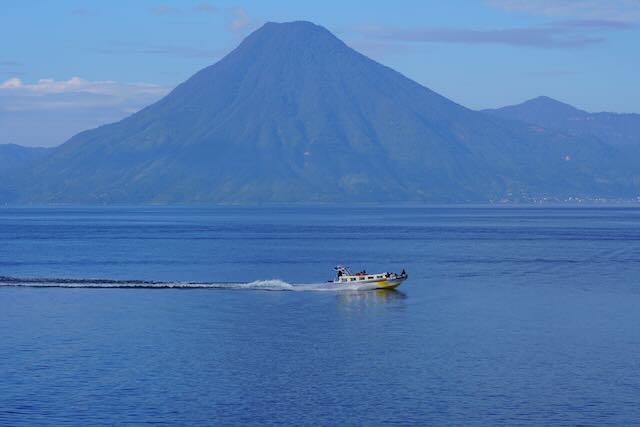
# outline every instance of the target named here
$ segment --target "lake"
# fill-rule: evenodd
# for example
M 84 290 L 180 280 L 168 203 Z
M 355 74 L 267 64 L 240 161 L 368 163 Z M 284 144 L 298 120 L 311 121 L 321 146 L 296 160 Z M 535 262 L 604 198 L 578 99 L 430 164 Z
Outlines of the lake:
M 0 208 L 0 425 L 118 425 L 127 424 L 212 425 L 241 424 L 344 425 L 633 425 L 640 419 L 640 207 L 435 206 L 431 207 L 149 208 Z M 329 284 L 335 265 L 342 263 L 372 272 L 407 270 L 410 279 L 395 291 L 345 289 Z

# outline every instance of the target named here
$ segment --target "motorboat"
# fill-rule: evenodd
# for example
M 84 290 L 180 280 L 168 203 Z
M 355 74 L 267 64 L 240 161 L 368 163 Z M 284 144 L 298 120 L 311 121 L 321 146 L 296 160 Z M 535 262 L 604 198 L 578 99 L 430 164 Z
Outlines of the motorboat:
M 350 270 L 347 266 L 341 265 L 335 267 L 336 275 L 336 279 L 331 282 L 335 283 L 357 285 L 375 284 L 375 289 L 393 289 L 399 286 L 408 278 L 408 275 L 403 268 L 402 273 L 393 273 L 389 272 L 379 273 L 367 273 L 365 270 L 353 273 Z

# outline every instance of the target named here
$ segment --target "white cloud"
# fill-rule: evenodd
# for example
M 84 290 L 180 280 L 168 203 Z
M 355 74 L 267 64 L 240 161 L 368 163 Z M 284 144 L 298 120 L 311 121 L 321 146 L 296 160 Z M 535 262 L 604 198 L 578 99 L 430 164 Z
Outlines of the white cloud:
M 212 60 L 227 52 L 227 49 L 208 49 L 200 47 L 169 45 L 150 45 L 128 41 L 111 40 L 107 42 L 102 46 L 92 48 L 92 51 L 102 54 L 117 55 L 127 54 L 128 55 L 164 55 L 182 58 L 204 58 Z
M 81 8 L 76 8 L 71 11 L 71 14 L 74 16 L 78 16 L 80 17 L 89 15 L 89 10 L 85 8 L 83 8 L 79 7 Z
M 73 107 L 73 94 L 78 99 L 78 103 L 86 106 L 86 99 L 93 99 L 96 106 L 105 105 L 114 105 L 121 104 L 126 105 L 129 110 L 131 102 L 139 104 L 145 100 L 151 102 L 158 99 L 169 91 L 170 87 L 147 83 L 120 83 L 108 80 L 102 81 L 89 81 L 76 76 L 67 80 L 41 79 L 34 83 L 24 83 L 21 79 L 14 77 L 0 83 L 0 109 L 6 109 L 16 105 L 29 106 L 36 110 L 46 105 L 51 105 L 49 101 L 56 95 L 67 95 L 64 106 Z M 95 95 L 88 98 L 87 95 Z
M 640 21 L 640 1 L 636 0 L 529 0 L 525 1 L 519 0 L 486 0 L 487 5 L 509 11 L 556 18 L 560 17 L 576 19 L 600 20 L 631 21 Z
M 373 39 L 401 42 L 461 43 L 462 44 L 496 44 L 542 48 L 580 48 L 603 42 L 604 37 L 591 35 L 587 30 L 593 28 L 602 30 L 621 29 L 627 28 L 626 25 L 614 25 L 609 21 L 565 21 L 550 25 L 535 27 L 526 27 L 483 30 L 459 28 L 407 28 L 372 26 L 374 27 L 359 27 L 354 30 L 367 37 Z
M 219 10 L 216 6 L 205 2 L 206 3 L 201 3 L 194 6 L 193 6 L 192 10 L 195 12 L 202 13 L 216 14 Z
M 108 80 L 100 81 L 92 81 L 76 77 L 65 80 L 41 79 L 35 82 L 27 82 L 15 77 L 0 82 L 0 143 L 11 142 L 24 145 L 50 146 L 60 144 L 80 131 L 117 121 L 156 101 L 169 92 L 170 87 L 147 83 L 122 83 Z
M 228 11 L 227 23 L 227 27 L 235 38 L 239 38 L 243 37 L 251 30 L 258 26 L 258 21 L 249 15 L 246 9 L 239 7 L 234 7 Z
M 18 78 L 11 78 L 0 84 L 0 89 L 18 89 L 22 87 L 22 83 L 20 79 Z
M 163 4 L 159 5 L 155 6 L 150 9 L 151 14 L 158 16 L 172 15 L 177 13 L 178 11 L 179 10 L 171 6 Z

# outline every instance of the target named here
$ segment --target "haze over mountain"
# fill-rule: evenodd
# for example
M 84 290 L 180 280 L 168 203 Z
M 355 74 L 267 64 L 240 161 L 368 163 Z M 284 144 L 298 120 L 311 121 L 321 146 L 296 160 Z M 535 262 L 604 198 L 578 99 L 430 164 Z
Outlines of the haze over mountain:
M 3 203 L 249 203 L 276 202 L 483 202 L 500 200 L 529 201 L 542 198 L 593 197 L 635 198 L 640 191 L 638 166 L 615 147 L 588 135 L 569 135 L 467 109 L 349 48 L 325 29 L 308 22 L 268 23 L 248 37 L 221 61 L 196 73 L 161 100 L 119 122 L 80 133 L 4 182 Z
M 517 105 L 495 109 L 483 110 L 488 113 L 503 118 L 519 120 L 543 127 L 547 129 L 580 136 L 593 136 L 608 144 L 625 148 L 635 147 L 640 149 L 640 114 L 621 114 L 605 112 L 589 113 L 548 97 L 542 96 Z
M 15 175 L 30 170 L 36 162 L 44 158 L 47 154 L 51 152 L 50 148 L 30 147 L 24 147 L 14 144 L 0 144 L 0 200 L 11 200 L 17 198 L 16 189 L 12 186 Z
M 14 144 L 0 144 L 0 171 L 7 172 L 25 168 L 29 166 L 34 162 L 42 158 L 48 154 L 51 149 L 39 147 L 24 147 Z

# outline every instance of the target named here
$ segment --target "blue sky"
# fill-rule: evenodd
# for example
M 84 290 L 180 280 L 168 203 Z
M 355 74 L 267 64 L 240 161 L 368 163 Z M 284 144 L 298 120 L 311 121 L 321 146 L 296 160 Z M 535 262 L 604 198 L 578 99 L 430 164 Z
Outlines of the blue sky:
M 252 31 L 267 21 L 309 20 L 328 28 L 352 47 L 457 102 L 476 110 L 518 103 L 543 94 L 589 111 L 640 112 L 640 0 L 532 0 L 382 1 L 372 0 L 307 2 L 290 0 L 262 1 L 73 1 L 1 0 L 0 5 L 0 143 L 12 142 L 27 145 L 57 145 L 81 130 L 121 118 L 160 97 L 201 68 L 220 59 Z

